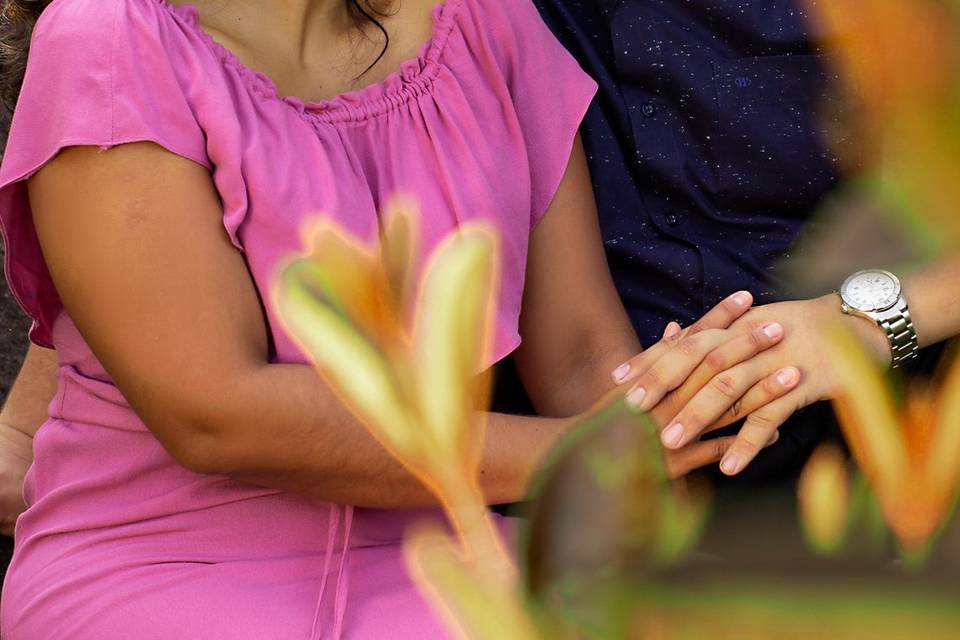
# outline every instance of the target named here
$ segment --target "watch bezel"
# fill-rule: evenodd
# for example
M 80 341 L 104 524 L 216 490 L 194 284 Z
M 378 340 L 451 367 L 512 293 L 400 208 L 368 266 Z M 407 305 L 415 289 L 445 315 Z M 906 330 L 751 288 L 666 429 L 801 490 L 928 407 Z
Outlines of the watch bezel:
M 902 295 L 902 286 L 898 277 L 894 274 L 888 271 L 880 269 L 864 269 L 851 274 L 842 284 L 839 291 L 841 299 L 846 306 L 857 311 L 865 313 L 873 313 L 886 311 L 896 306 Z M 895 293 L 892 295 L 892 303 L 879 307 L 863 308 L 849 298 L 847 293 L 850 283 L 857 278 L 867 274 L 881 274 L 891 278 L 895 286 Z

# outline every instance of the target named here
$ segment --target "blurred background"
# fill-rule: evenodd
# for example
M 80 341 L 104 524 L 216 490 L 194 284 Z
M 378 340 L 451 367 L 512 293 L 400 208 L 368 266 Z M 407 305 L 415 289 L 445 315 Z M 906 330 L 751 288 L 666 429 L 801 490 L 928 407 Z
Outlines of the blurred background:
M 0 287 L 0 406 L 4 402 L 8 391 L 20 366 L 27 346 L 24 337 L 24 331 L 28 328 L 29 322 L 17 305 L 4 282 Z M 4 255 L 2 243 L 0 243 L 0 261 Z
M 26 350 L 27 343 L 24 338 L 25 332 L 29 325 L 28 321 L 13 299 L 5 282 L 0 285 L 0 407 L 5 401 L 8 391 L 18 371 Z M 5 573 L 12 551 L 12 539 L 0 536 L 0 581 Z M 0 242 L 0 262 L 4 257 L 2 242 Z

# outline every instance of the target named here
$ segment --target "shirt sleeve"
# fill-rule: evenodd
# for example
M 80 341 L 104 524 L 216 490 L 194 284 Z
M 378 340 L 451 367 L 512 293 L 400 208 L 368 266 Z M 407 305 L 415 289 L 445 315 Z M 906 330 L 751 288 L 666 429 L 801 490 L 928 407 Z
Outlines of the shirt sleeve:
M 537 224 L 552 203 L 566 170 L 580 125 L 597 91 L 597 85 L 547 27 L 531 0 L 512 0 L 500 3 L 510 24 L 511 38 L 506 39 L 505 51 L 508 86 L 514 103 L 528 153 L 531 177 L 531 228 Z
M 26 73 L 0 169 L 0 225 L 6 246 L 5 269 L 8 283 L 19 304 L 34 319 L 29 337 L 40 346 L 52 347 L 52 326 L 63 309 L 40 251 L 26 190 L 26 181 L 65 148 L 73 146 L 95 146 L 105 150 L 124 143 L 152 142 L 178 155 L 210 168 L 203 131 L 197 122 L 171 58 L 164 45 L 164 31 L 172 27 L 162 21 L 159 3 L 116 0 L 76 0 L 52 4 L 46 9 L 34 32 Z

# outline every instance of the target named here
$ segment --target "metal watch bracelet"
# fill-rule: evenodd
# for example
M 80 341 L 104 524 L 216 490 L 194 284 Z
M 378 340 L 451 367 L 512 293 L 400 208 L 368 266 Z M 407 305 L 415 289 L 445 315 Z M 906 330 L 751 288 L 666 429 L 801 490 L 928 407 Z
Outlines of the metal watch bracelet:
M 892 351 L 892 367 L 897 368 L 916 356 L 919 350 L 919 346 L 917 337 L 906 301 L 901 299 L 897 306 L 890 310 L 889 314 L 878 319 L 881 328 L 886 332 Z

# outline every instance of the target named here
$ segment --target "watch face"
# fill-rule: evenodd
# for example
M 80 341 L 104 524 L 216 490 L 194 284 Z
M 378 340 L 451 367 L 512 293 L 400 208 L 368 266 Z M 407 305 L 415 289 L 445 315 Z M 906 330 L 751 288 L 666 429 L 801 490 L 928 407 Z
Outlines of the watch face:
M 900 297 L 900 281 L 889 272 L 872 270 L 855 273 L 845 282 L 841 289 L 841 296 L 846 303 L 858 310 L 866 312 L 886 310 L 894 305 Z

